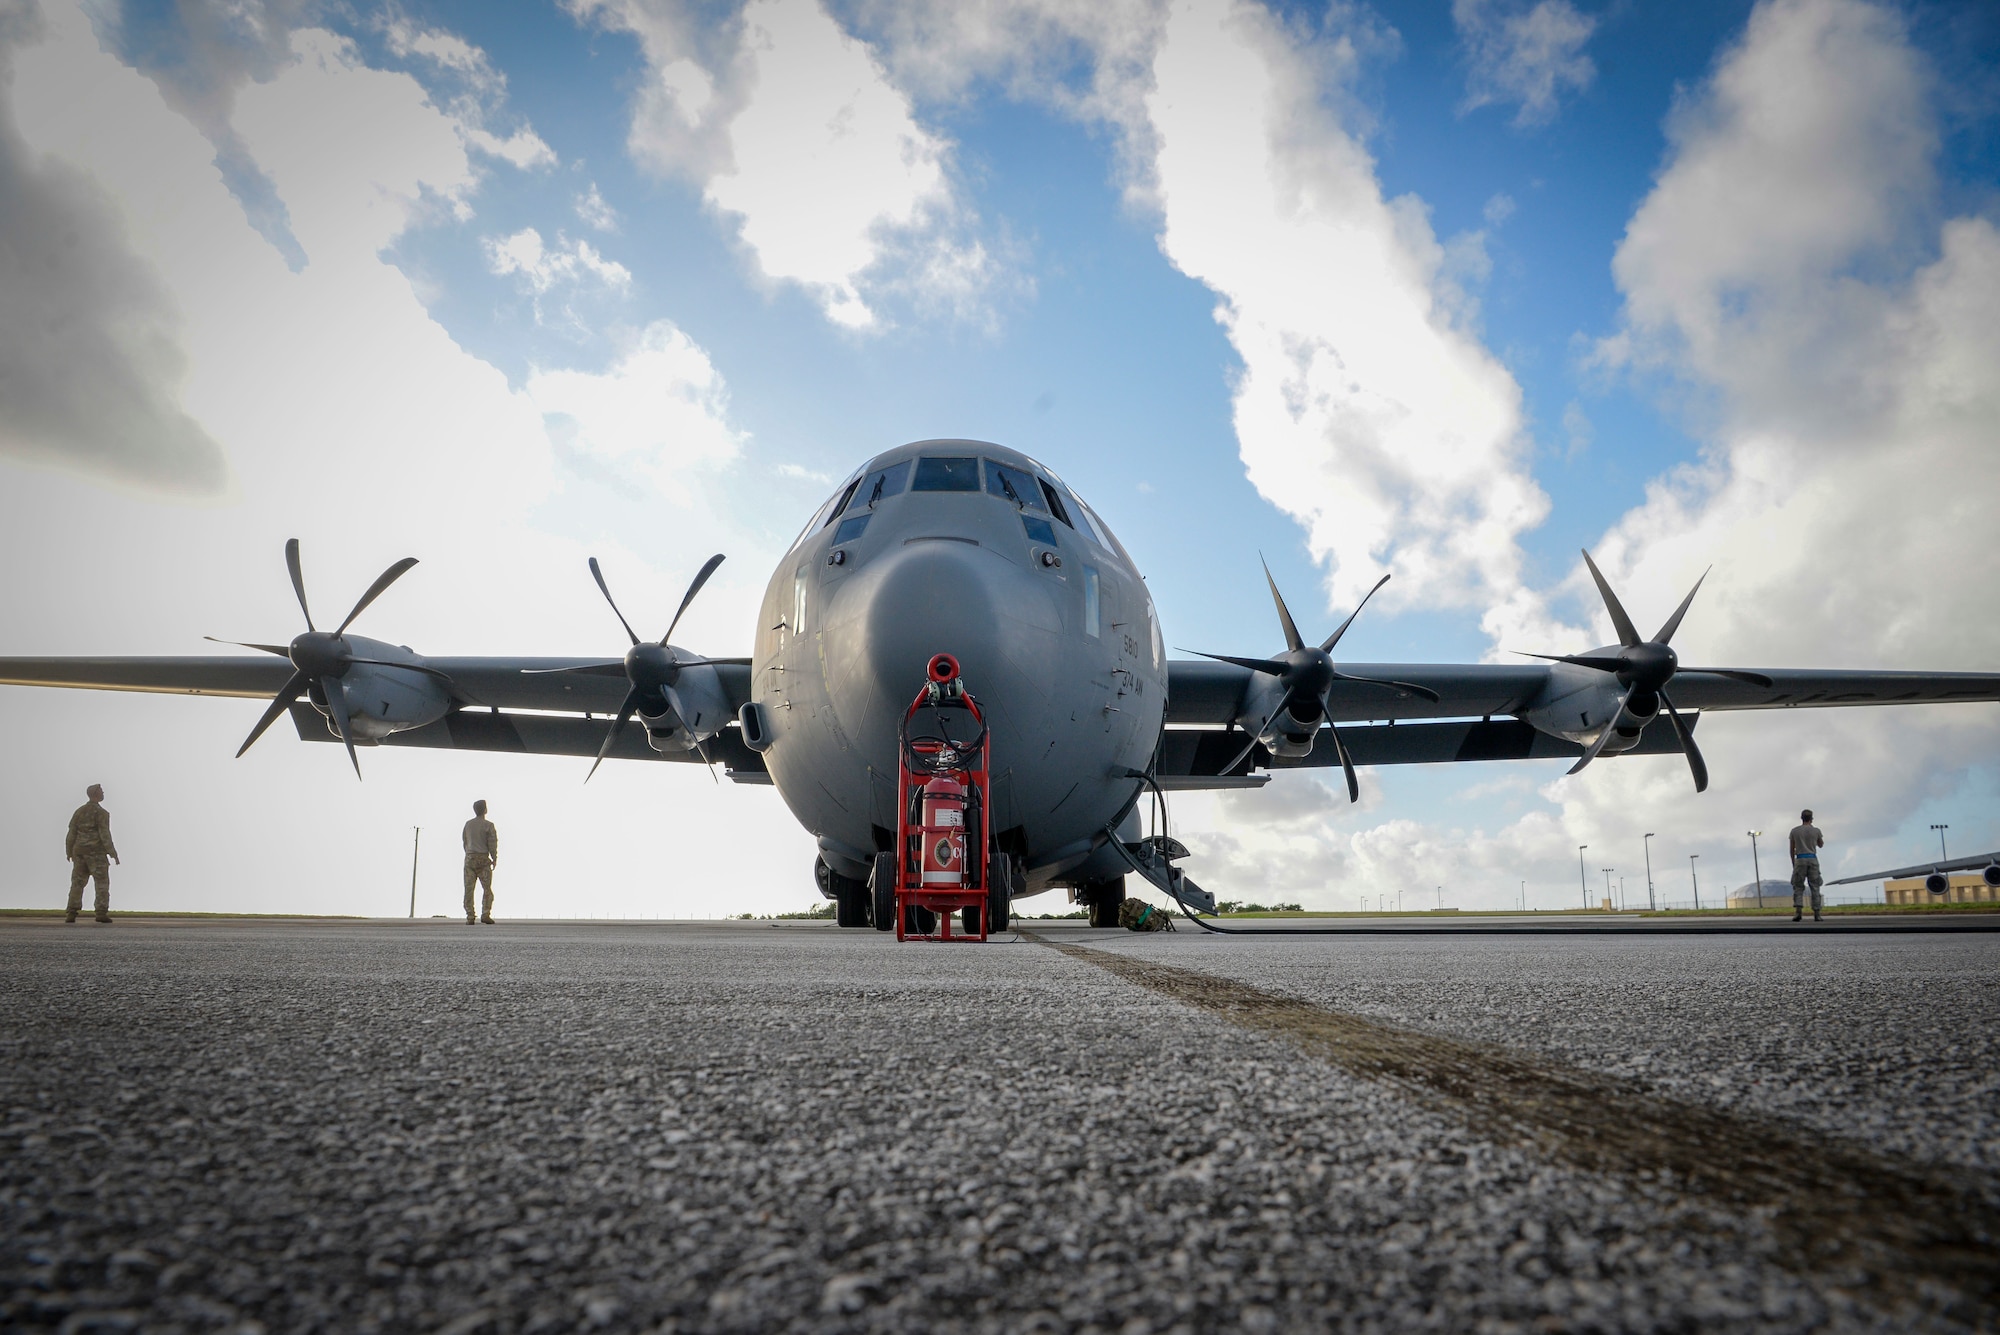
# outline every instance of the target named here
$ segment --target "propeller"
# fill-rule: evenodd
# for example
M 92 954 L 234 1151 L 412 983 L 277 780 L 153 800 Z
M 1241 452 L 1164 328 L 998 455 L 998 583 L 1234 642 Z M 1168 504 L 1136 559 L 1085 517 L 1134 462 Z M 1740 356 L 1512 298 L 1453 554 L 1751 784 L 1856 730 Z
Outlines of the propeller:
M 1192 652 L 1280 679 L 1285 693 L 1269 718 L 1285 713 L 1311 728 L 1324 720 L 1345 777 L 1351 801 L 1358 801 L 1358 780 L 1349 754 L 1328 715 L 1328 702 L 1335 682 L 1381 687 L 1439 702 L 1435 691 L 1413 683 L 1357 676 L 1339 671 L 1330 655 L 1365 605 L 1391 577 L 1387 574 L 1377 581 L 1349 616 L 1316 648 L 1305 643 L 1265 562 L 1264 571 L 1288 646 L 1283 658 L 1252 658 Z M 1261 728 L 1221 772 L 1230 773 L 1261 740 Z
M 616 604 L 594 556 L 588 562 L 592 577 L 632 642 L 622 661 L 577 665 L 551 671 L 562 672 L 595 672 L 622 666 L 630 687 L 586 778 L 588 783 L 632 718 L 643 706 L 653 715 L 669 711 L 687 727 L 687 718 L 675 687 L 682 668 L 712 663 L 708 658 L 680 658 L 668 644 L 675 628 L 692 601 L 726 557 L 721 552 L 708 559 L 693 579 L 665 633 L 656 644 L 641 640 Z M 704 763 L 712 764 L 699 737 L 694 744 Z
M 1769 676 L 1747 670 L 1682 667 L 1670 644 L 1708 572 L 1704 573 L 1653 638 L 1644 641 L 1611 587 L 1586 550 L 1581 552 L 1621 642 L 1613 652 L 1576 655 L 1524 655 L 1611 673 L 1625 690 L 1612 721 L 1629 710 L 1633 716 L 1649 719 L 1664 707 L 1680 748 L 1688 762 L 1697 792 L 1705 791 L 1709 780 L 1708 769 L 1689 729 L 1664 689 L 1675 677 L 1690 675 L 1718 676 L 1766 688 L 1774 684 Z M 1601 753 L 1613 732 L 1609 723 L 1568 773 L 1577 774 Z
M 239 759 L 290 706 L 317 683 L 358 778 L 360 773 L 349 714 L 340 685 L 350 667 L 358 663 L 376 663 L 380 661 L 355 656 L 344 634 L 357 617 L 399 578 L 418 562 L 414 557 L 405 558 L 388 567 L 364 593 L 334 632 L 317 631 L 309 607 L 302 575 L 299 541 L 294 537 L 286 542 L 285 558 L 292 585 L 308 629 L 283 648 L 266 644 L 222 641 L 287 658 L 295 669 L 237 752 Z M 427 667 L 417 669 L 439 676 L 445 675 Z M 409 669 L 410 663 L 382 664 Z

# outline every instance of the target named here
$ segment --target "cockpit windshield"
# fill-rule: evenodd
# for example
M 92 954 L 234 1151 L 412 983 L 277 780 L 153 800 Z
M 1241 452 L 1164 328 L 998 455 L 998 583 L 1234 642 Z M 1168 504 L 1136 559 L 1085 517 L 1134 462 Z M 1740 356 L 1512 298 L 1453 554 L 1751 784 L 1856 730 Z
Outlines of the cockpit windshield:
M 1014 504 L 1017 508 L 1043 513 L 1046 509 L 1041 482 L 1032 474 L 986 459 L 987 491 Z
M 920 492 L 958 492 L 979 490 L 979 459 L 971 457 L 925 457 L 917 461 L 913 490 Z

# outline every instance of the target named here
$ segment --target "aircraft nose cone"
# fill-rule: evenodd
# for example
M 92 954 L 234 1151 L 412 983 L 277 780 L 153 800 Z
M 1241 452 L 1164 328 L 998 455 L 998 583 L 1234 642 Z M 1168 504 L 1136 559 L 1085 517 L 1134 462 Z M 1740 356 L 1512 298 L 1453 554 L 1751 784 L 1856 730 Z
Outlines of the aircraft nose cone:
M 928 540 L 907 546 L 884 562 L 867 592 L 862 642 L 867 672 L 875 687 L 901 706 L 925 684 L 929 660 L 938 653 L 950 653 L 960 662 L 963 681 L 976 694 L 992 691 L 1001 666 L 999 614 L 994 584 L 1005 572 L 994 559 L 967 544 Z

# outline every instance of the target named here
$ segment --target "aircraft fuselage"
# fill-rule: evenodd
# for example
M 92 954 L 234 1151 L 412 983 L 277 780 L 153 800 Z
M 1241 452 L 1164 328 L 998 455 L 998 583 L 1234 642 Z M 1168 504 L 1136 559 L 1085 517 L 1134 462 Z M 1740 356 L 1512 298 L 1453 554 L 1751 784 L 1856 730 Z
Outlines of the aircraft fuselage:
M 823 505 L 775 571 L 762 602 L 753 657 L 752 699 L 769 731 L 764 761 L 787 806 L 816 838 L 831 869 L 864 880 L 875 852 L 891 847 L 896 818 L 898 728 L 936 653 L 952 653 L 991 726 L 992 828 L 1000 845 L 1025 862 L 1031 888 L 1123 870 L 1094 850 L 1105 827 L 1129 810 L 1161 734 L 1166 700 L 1166 661 L 1156 611 L 1140 574 L 1099 519 L 1053 473 L 1015 451 L 983 442 L 944 440 L 907 445 L 870 460 Z

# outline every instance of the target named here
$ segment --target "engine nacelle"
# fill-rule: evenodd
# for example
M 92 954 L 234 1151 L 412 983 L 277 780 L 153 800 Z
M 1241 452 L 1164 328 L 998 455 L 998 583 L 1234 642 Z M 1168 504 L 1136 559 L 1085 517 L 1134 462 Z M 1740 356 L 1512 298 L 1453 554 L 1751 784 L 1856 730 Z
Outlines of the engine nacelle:
M 2000 862 L 1985 867 L 1982 872 L 1982 878 L 1985 884 L 1990 887 L 2000 887 Z
M 720 731 L 732 717 L 726 693 L 713 666 L 698 663 L 681 669 L 673 688 L 687 717 L 677 717 L 670 708 L 656 715 L 640 710 L 639 717 L 645 726 L 649 746 L 658 752 L 688 751 Z
M 1541 732 L 1589 747 L 1607 726 L 1614 732 L 1602 750 L 1608 754 L 1626 751 L 1637 745 L 1645 728 L 1660 711 L 1659 697 L 1644 692 L 1627 708 L 1620 708 L 1625 691 L 1609 673 L 1559 664 L 1551 671 L 1549 683 L 1539 699 L 1519 716 Z
M 356 663 L 336 683 L 348 711 L 351 735 L 357 744 L 371 744 L 393 734 L 424 726 L 446 716 L 453 704 L 442 682 L 424 672 Z M 326 717 L 329 731 L 338 736 L 319 682 L 313 682 L 308 697 L 316 710 Z
M 1944 895 L 1949 891 L 1950 885 L 1949 876 L 1941 872 L 1934 872 L 1926 877 L 1924 884 L 1927 890 L 1934 895 Z

